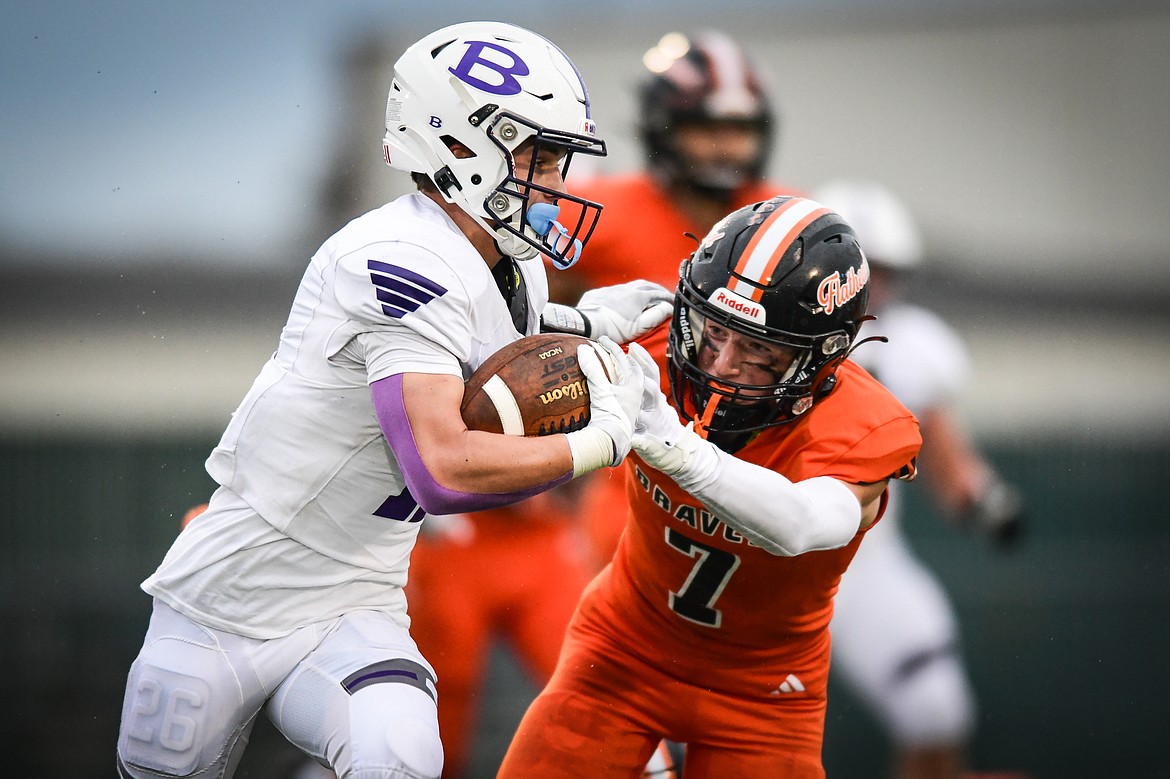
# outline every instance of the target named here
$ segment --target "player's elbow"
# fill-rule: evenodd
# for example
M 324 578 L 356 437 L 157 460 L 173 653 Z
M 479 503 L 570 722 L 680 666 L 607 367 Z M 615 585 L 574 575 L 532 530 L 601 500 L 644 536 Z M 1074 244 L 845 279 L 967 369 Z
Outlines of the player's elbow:
M 489 505 L 493 496 L 483 495 L 469 486 L 466 476 L 446 458 L 432 458 L 428 460 L 420 456 L 416 466 L 402 471 L 412 496 L 428 514 L 447 514 L 481 510 Z
M 860 528 L 862 513 L 859 501 L 843 483 L 835 479 L 822 477 L 799 482 L 793 485 L 801 498 L 789 504 L 794 513 L 775 524 L 775 532 L 757 541 L 757 545 L 777 556 L 795 556 L 815 551 L 823 551 L 842 547 L 851 542 Z
M 484 501 L 481 503 L 477 496 L 464 493 L 456 495 L 443 495 L 439 496 L 429 495 L 415 499 L 427 515 L 445 515 L 466 513 L 483 510 L 492 507 Z
M 807 530 L 794 530 L 790 529 L 782 534 L 755 539 L 754 543 L 773 555 L 785 557 L 792 557 L 814 551 L 820 551 L 841 547 L 850 539 L 841 539 L 836 537 L 826 538 L 823 533 L 813 532 L 814 527 Z M 802 518 L 806 523 L 814 521 L 810 517 Z
M 429 515 L 441 515 L 461 513 L 482 510 L 500 505 L 503 496 L 484 494 L 446 487 L 430 473 L 416 471 L 405 478 L 411 495 L 422 509 Z

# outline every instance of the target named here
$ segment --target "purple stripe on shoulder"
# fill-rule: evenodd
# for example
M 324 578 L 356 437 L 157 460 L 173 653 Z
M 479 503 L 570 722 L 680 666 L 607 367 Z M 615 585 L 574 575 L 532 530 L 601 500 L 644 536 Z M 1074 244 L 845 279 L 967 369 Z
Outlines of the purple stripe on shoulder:
M 408 281 L 431 292 L 438 297 L 448 292 L 446 288 L 428 278 L 406 268 L 382 261 L 368 260 L 368 270 L 376 271 Z

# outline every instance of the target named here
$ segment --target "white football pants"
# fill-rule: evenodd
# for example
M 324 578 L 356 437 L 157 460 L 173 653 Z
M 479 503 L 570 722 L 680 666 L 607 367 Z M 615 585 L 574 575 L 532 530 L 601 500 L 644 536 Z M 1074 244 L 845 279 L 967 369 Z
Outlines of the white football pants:
M 894 742 L 906 748 L 962 744 L 970 735 L 975 721 L 975 701 L 963 664 L 956 621 L 950 602 L 938 581 L 910 551 L 894 517 L 888 515 L 867 532 L 857 554 L 843 576 L 833 605 L 831 673 L 843 680 L 875 714 Z
M 371 611 L 354 612 L 329 622 L 307 626 L 279 639 L 257 640 L 200 626 L 157 600 L 143 646 L 129 673 L 118 742 L 119 771 L 127 778 L 188 777 L 230 779 L 237 766 L 256 717 L 263 706 L 274 724 L 293 744 L 344 779 L 438 779 L 443 761 L 438 729 L 434 670 L 418 651 L 408 632 L 384 615 Z

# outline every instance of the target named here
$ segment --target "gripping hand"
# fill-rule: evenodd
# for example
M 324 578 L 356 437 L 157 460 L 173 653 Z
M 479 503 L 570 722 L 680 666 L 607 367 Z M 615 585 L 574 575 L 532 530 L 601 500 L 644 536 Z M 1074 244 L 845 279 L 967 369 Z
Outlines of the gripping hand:
M 660 376 L 658 366 L 646 350 L 639 343 L 630 343 L 629 353 L 633 361 L 641 368 L 643 375 L 641 402 L 632 447 L 647 464 L 672 477 L 681 475 L 690 463 L 692 457 L 699 449 L 710 445 L 704 441 L 689 427 L 682 424 L 677 413 L 669 404 L 660 387 Z
M 578 362 L 587 381 L 590 398 L 590 421 L 584 429 L 568 434 L 574 465 L 574 477 L 602 467 L 619 465 L 629 451 L 641 400 L 643 382 L 641 368 L 629 358 L 613 340 L 603 336 L 597 345 L 585 344 L 578 347 Z M 606 376 L 607 367 L 613 380 Z
M 576 308 L 589 322 L 589 336 L 596 339 L 606 336 L 619 343 L 627 343 L 658 326 L 670 316 L 673 309 L 673 293 L 660 285 L 644 280 L 637 280 L 626 283 L 589 290 L 580 299 Z

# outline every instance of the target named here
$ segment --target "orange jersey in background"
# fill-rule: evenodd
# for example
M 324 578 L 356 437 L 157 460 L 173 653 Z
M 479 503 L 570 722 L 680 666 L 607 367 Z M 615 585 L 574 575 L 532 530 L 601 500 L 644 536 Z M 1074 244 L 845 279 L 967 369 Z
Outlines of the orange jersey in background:
M 409 580 L 406 587 L 413 639 L 437 672 L 439 726 L 445 754 L 444 777 L 466 776 L 493 644 L 502 640 L 538 688 L 544 685 L 554 670 L 565 630 L 580 595 L 595 569 L 589 562 L 581 532 L 567 513 L 572 493 L 571 484 L 512 505 L 466 515 L 464 533 L 421 533 L 412 554 Z
M 658 283 L 672 290 L 677 286 L 679 265 L 692 253 L 707 230 L 707 226 L 692 224 L 648 173 L 643 172 L 616 176 L 590 178 L 571 184 L 571 192 L 603 204 L 604 210 L 596 228 L 586 245 L 580 262 L 567 271 L 549 271 L 553 281 L 563 274 L 585 289 L 623 283 L 636 279 L 644 279 Z M 742 206 L 782 194 L 795 194 L 791 189 L 762 181 L 743 188 L 728 205 L 729 212 Z M 685 235 L 689 232 L 697 237 L 693 240 Z
M 202 503 L 193 506 L 186 511 L 180 522 L 180 529 L 185 529 L 190 523 L 192 521 L 204 512 L 208 507 L 208 503 Z

